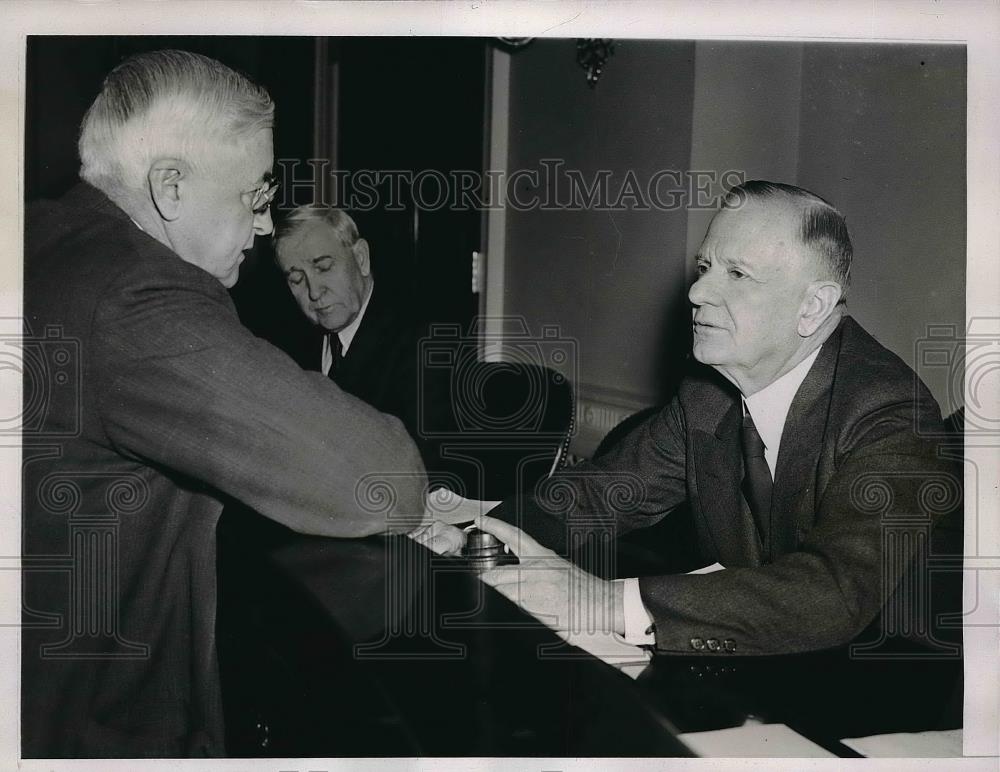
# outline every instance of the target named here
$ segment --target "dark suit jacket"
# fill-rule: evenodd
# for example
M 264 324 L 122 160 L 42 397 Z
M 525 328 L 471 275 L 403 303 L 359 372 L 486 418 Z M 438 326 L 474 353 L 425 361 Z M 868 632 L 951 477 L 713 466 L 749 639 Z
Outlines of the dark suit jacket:
M 602 458 L 569 469 L 550 479 L 546 492 L 531 500 L 505 502 L 494 514 L 522 526 L 542 542 L 563 552 L 576 534 L 603 528 L 623 533 L 655 523 L 684 501 L 689 502 L 703 563 L 722 563 L 727 570 L 706 575 L 672 575 L 640 578 L 640 592 L 655 621 L 656 649 L 680 653 L 705 653 L 709 642 L 734 654 L 780 654 L 833 647 L 850 641 L 873 620 L 908 564 L 920 530 L 941 514 L 959 507 L 962 481 L 949 460 L 939 458 L 932 436 L 942 431 L 938 406 L 914 373 L 847 316 L 825 344 L 794 398 L 784 427 L 774 482 L 770 540 L 773 560 L 769 561 L 739 488 L 743 475 L 740 436 L 741 410 L 738 392 L 713 370 L 699 365 L 683 381 L 674 400 Z M 908 527 L 907 538 L 892 538 L 896 526 Z
M 24 436 L 24 632 L 22 642 L 22 731 L 24 757 L 219 755 L 223 750 L 214 629 L 216 613 L 215 531 L 223 493 L 300 532 L 349 537 L 384 531 L 387 514 L 423 512 L 424 474 L 418 454 L 399 421 L 344 393 L 327 379 L 301 369 L 277 349 L 250 334 L 239 322 L 227 292 L 218 281 L 140 231 L 122 211 L 97 190 L 81 184 L 60 202 L 35 204 L 27 212 L 25 294 L 28 348 L 49 364 L 48 369 L 25 368 L 25 399 L 33 414 Z M 386 514 L 363 496 L 365 476 L 382 471 L 395 486 L 395 508 Z
M 447 425 L 450 409 L 439 373 L 421 367 L 420 341 L 424 333 L 415 325 L 407 323 L 397 311 L 392 297 L 376 286 L 349 349 L 339 363 L 332 379 L 346 392 L 361 399 L 381 411 L 398 417 L 416 443 L 432 482 L 447 464 L 440 458 L 440 448 L 433 432 L 425 431 L 429 426 L 439 430 L 442 425 Z M 317 330 L 315 343 L 311 348 L 315 355 L 304 365 L 310 369 L 321 371 L 323 334 Z
M 395 311 L 390 296 L 375 288 L 351 345 L 337 367 L 333 379 L 342 389 L 382 411 L 399 417 L 412 435 L 416 434 L 417 420 L 417 383 L 418 334 L 416 328 L 405 324 Z M 321 370 L 322 336 L 318 336 L 314 349 L 315 357 L 309 364 L 310 369 Z

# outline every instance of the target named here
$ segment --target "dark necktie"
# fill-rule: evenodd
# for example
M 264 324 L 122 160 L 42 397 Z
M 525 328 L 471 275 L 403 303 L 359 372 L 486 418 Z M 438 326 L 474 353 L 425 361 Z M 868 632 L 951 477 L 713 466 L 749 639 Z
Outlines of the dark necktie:
M 339 365 L 342 359 L 342 344 L 338 333 L 335 332 L 326 334 L 329 343 L 331 354 L 331 364 L 328 373 L 328 377 L 335 380 L 336 373 Z
M 765 458 L 765 446 L 756 428 L 751 415 L 744 405 L 744 412 L 741 436 L 745 475 L 743 482 L 743 492 L 749 506 L 762 541 L 766 554 L 770 553 L 770 546 L 767 542 L 771 529 L 764 524 L 769 524 L 773 483 L 769 467 Z

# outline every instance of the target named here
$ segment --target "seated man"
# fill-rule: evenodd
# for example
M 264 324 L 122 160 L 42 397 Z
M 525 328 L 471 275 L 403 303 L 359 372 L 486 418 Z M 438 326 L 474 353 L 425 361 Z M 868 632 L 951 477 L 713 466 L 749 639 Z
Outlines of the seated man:
M 900 359 L 877 343 L 845 310 L 853 250 L 843 216 L 823 198 L 791 185 L 751 181 L 729 192 L 697 255 L 697 278 L 688 295 L 693 308 L 693 364 L 673 401 L 602 457 L 550 478 L 550 495 L 506 502 L 480 524 L 520 553 L 523 565 L 491 569 L 483 578 L 534 613 L 556 615 L 559 625 L 593 625 L 605 620 L 628 641 L 671 653 L 783 654 L 828 648 L 848 643 L 873 622 L 911 565 L 922 534 L 938 516 L 960 511 L 961 479 L 949 461 L 939 456 L 933 437 L 942 431 L 939 409 L 924 386 Z M 623 533 L 655 524 L 686 501 L 705 563 L 719 563 L 725 570 L 695 575 L 650 576 L 611 583 L 591 577 L 558 557 L 588 532 Z M 907 538 L 888 539 L 886 533 L 903 523 Z
M 435 444 L 421 433 L 420 412 L 441 424 L 440 416 L 450 409 L 438 396 L 440 389 L 432 388 L 427 379 L 430 372 L 419 378 L 419 330 L 401 318 L 390 295 L 376 287 L 368 242 L 360 236 L 353 219 L 341 210 L 321 205 L 299 207 L 288 214 L 276 229 L 274 240 L 276 259 L 303 314 L 324 333 L 316 339 L 312 359 L 303 364 L 321 372 L 344 390 L 383 412 L 399 417 L 419 448 L 429 473 L 441 469 Z
M 216 645 L 216 524 L 226 495 L 299 532 L 348 538 L 414 528 L 424 511 L 425 474 L 416 448 L 397 419 L 379 412 L 315 373 L 309 373 L 241 326 L 226 289 L 236 283 L 244 252 L 257 236 L 271 233 L 273 102 L 264 90 L 212 59 L 183 51 L 157 51 L 128 59 L 111 72 L 83 121 L 79 142 L 82 182 L 62 199 L 28 207 L 25 236 L 25 325 L 57 359 L 63 380 L 35 383 L 25 368 L 25 400 L 45 403 L 44 420 L 24 429 L 24 612 L 22 636 L 22 755 L 28 757 L 221 755 L 224 751 Z M 370 507 L 364 498 L 365 483 L 374 479 L 393 490 L 387 508 Z

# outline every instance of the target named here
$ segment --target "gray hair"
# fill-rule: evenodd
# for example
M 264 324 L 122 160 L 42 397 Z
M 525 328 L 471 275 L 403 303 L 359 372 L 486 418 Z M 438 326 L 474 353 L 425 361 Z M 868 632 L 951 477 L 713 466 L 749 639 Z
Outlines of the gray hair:
M 332 228 L 342 245 L 349 249 L 354 247 L 359 239 L 359 232 L 353 219 L 345 211 L 330 206 L 319 204 L 313 204 L 298 207 L 287 214 L 275 228 L 274 235 L 274 242 L 275 254 L 279 252 L 281 244 L 288 238 L 310 223 L 323 222 Z
M 850 282 L 853 249 L 845 218 L 842 213 L 826 200 L 811 191 L 792 185 L 761 180 L 750 180 L 728 191 L 723 201 L 723 209 L 737 209 L 749 200 L 764 201 L 781 197 L 802 207 L 802 219 L 798 235 L 801 243 L 814 251 L 832 276 L 841 286 L 842 292 L 840 302 L 844 303 Z
M 100 92 L 83 119 L 78 146 L 81 160 L 80 177 L 118 201 L 144 188 L 151 162 L 160 157 L 179 157 L 196 167 L 203 165 L 223 148 L 231 147 L 261 130 L 273 127 L 274 104 L 265 90 L 219 62 L 205 56 L 181 50 L 161 50 L 132 56 L 116 67 L 105 79 Z

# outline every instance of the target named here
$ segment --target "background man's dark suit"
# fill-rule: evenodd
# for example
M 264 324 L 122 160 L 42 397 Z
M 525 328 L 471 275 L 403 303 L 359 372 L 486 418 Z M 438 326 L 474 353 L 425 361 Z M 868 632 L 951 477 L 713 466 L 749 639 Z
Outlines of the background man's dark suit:
M 417 444 L 431 480 L 449 465 L 441 458 L 439 444 L 424 430 L 429 426 L 439 431 L 451 424 L 451 410 L 446 398 L 444 376 L 432 369 L 421 368 L 420 339 L 426 336 L 419 326 L 408 323 L 397 311 L 397 303 L 391 294 L 374 285 L 370 300 L 350 346 L 336 365 L 330 377 L 344 391 L 363 400 L 378 410 L 398 417 Z M 311 356 L 302 364 L 309 369 L 321 371 L 322 360 L 323 334 L 320 328 L 316 328 L 315 340 L 310 347 Z
M 938 458 L 936 444 L 915 432 L 941 433 L 938 405 L 908 367 L 879 344 L 848 316 L 825 343 L 792 402 L 784 428 L 777 462 L 769 533 L 760 538 L 739 489 L 744 472 L 740 444 L 741 404 L 737 390 L 713 370 L 697 364 L 672 402 L 601 459 L 569 469 L 549 481 L 549 496 L 507 502 L 489 514 L 519 525 L 542 543 L 560 552 L 567 548 L 567 528 L 599 519 L 623 532 L 652 525 L 686 499 L 689 503 L 704 564 L 720 562 L 727 570 L 705 575 L 672 575 L 640 578 L 641 599 L 655 621 L 656 648 L 666 652 L 703 654 L 710 639 L 722 650 L 737 654 L 780 654 L 832 647 L 850 641 L 875 618 L 885 599 L 883 581 L 893 588 L 908 552 L 884 561 L 883 534 L 887 523 L 958 508 L 961 496 L 960 478 L 949 460 Z M 772 544 L 773 563 L 762 550 L 762 542 Z M 615 498 L 625 489 L 636 495 Z
M 22 735 L 24 756 L 169 756 L 223 753 L 214 629 L 216 612 L 215 531 L 225 493 L 293 529 L 336 536 L 356 536 L 385 530 L 386 521 L 359 504 L 358 482 L 373 472 L 411 470 L 410 476 L 395 477 L 397 512 L 419 517 L 423 510 L 423 467 L 401 424 L 308 372 L 241 326 L 223 284 L 140 231 L 119 208 L 94 188 L 81 184 L 59 202 L 33 205 L 27 214 L 25 298 L 27 322 L 38 337 L 49 327 L 79 345 L 80 384 L 54 393 L 42 428 L 52 438 L 25 436 L 24 490 L 25 620 L 22 642 Z M 70 541 L 71 513 L 113 521 L 115 533 L 103 566 L 118 565 L 92 610 L 103 631 L 112 626 L 120 641 L 87 635 L 43 656 L 39 648 L 67 640 L 75 626 L 70 598 L 75 591 L 97 592 L 102 585 L 78 584 L 66 571 L 32 569 L 36 562 L 78 554 Z M 39 388 L 26 378 L 26 401 Z
M 349 348 L 337 364 L 331 378 L 345 391 L 363 400 L 377 409 L 400 418 L 412 435 L 416 435 L 417 419 L 417 382 L 418 332 L 414 326 L 405 324 L 394 309 L 391 296 L 374 286 L 364 315 Z M 321 371 L 322 335 L 318 334 L 311 348 L 312 356 L 306 365 L 309 369 Z

